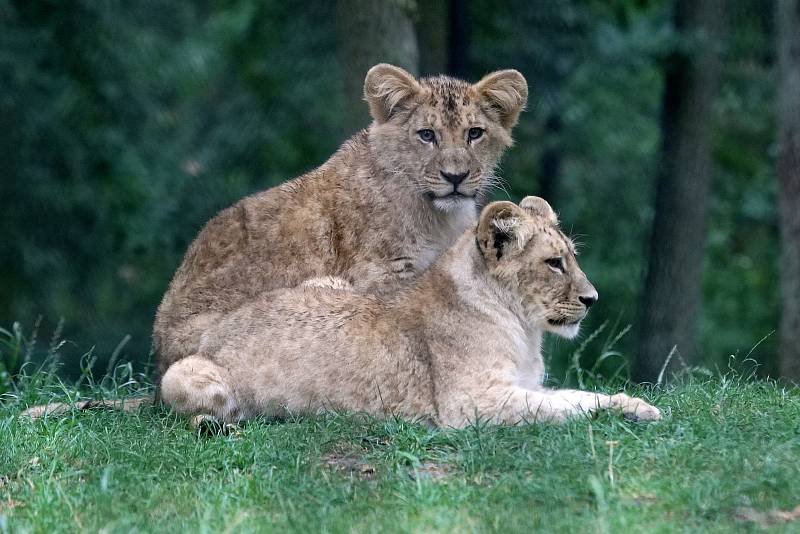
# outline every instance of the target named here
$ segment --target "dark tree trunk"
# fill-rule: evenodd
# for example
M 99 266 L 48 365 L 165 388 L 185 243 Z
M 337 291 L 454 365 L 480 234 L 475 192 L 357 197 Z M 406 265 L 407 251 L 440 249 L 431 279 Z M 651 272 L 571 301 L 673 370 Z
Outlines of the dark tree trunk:
M 370 120 L 367 106 L 363 99 L 363 80 L 368 69 L 378 63 L 390 63 L 403 68 L 414 74 L 418 73 L 419 55 L 411 8 L 413 4 L 399 0 L 337 0 L 337 27 L 339 56 L 343 74 L 348 127 L 352 133 L 369 125 Z
M 472 74 L 470 70 L 469 50 L 471 30 L 469 0 L 430 0 L 420 5 L 417 25 L 420 54 L 420 70 L 422 75 L 446 74 L 468 80 Z
M 462 79 L 467 79 L 471 76 L 470 69 L 469 53 L 470 39 L 470 19 L 469 0 L 449 0 L 448 49 L 448 74 Z
M 800 382 L 800 155 L 800 0 L 777 0 L 776 17 L 778 60 L 777 109 L 779 151 L 777 170 L 779 185 L 781 240 L 782 247 L 781 262 L 781 301 L 782 305 L 779 352 L 781 376 Z
M 677 0 L 675 8 L 675 26 L 689 42 L 670 58 L 665 69 L 665 84 L 662 108 L 662 157 L 656 192 L 655 209 L 638 347 L 633 368 L 633 379 L 640 381 L 654 381 L 673 347 L 677 349 L 672 365 L 679 360 L 693 361 L 696 319 L 701 299 L 701 278 L 705 246 L 707 217 L 711 179 L 712 140 L 711 135 L 711 108 L 719 86 L 720 66 L 719 51 L 723 28 L 724 0 Z
M 449 38 L 447 29 L 449 24 L 449 0 L 430 0 L 425 3 L 423 8 L 419 9 L 417 21 L 417 33 L 420 55 L 420 75 L 429 76 L 448 73 Z

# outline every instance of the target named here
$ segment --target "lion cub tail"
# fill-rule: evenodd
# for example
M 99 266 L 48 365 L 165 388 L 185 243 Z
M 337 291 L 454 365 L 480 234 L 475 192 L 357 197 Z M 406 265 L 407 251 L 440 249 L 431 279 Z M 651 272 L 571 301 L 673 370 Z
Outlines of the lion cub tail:
M 22 412 L 19 416 L 37 419 L 47 416 L 56 416 L 65 414 L 75 410 L 103 409 L 130 412 L 136 411 L 143 406 L 153 405 L 155 402 L 155 395 L 147 395 L 149 396 L 115 400 L 94 400 L 80 401 L 73 403 L 50 403 L 31 407 Z

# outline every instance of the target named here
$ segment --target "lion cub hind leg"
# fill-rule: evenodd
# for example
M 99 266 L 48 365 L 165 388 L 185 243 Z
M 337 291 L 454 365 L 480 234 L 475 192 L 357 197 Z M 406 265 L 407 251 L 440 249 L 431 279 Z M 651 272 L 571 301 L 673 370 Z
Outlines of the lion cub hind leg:
M 232 386 L 231 378 L 227 370 L 211 361 L 197 356 L 190 356 L 174 363 L 168 368 L 161 381 L 161 397 L 164 403 L 177 412 L 189 416 L 211 416 L 223 422 L 236 422 L 240 417 L 240 410 Z

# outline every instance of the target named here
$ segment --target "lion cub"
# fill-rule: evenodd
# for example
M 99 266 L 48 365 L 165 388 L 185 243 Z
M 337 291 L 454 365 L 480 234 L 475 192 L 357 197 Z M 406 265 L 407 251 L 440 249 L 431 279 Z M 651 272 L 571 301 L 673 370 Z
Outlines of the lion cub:
M 259 415 L 312 414 L 336 407 L 380 416 L 392 414 L 410 418 L 424 418 L 437 425 L 461 427 L 477 419 L 511 424 L 523 421 L 562 421 L 570 416 L 612 407 L 641 420 L 660 420 L 659 410 L 640 399 L 621 394 L 611 396 L 584 391 L 544 389 L 544 367 L 540 349 L 544 331 L 574 338 L 589 308 L 597 299 L 597 293 L 577 264 L 573 243 L 559 230 L 557 217 L 547 202 L 537 197 L 526 197 L 519 206 L 509 202 L 493 202 L 482 211 L 477 225 L 470 229 L 410 287 L 386 297 L 357 293 L 331 279 L 269 293 L 233 312 L 204 335 L 197 354 L 174 363 L 162 376 L 162 400 L 181 414 L 208 414 L 228 423 Z
M 500 155 L 512 143 L 511 133 L 529 93 L 525 79 L 515 70 L 496 71 L 474 84 L 443 76 L 417 79 L 399 68 L 381 63 L 366 74 L 364 93 L 374 120 L 370 127 L 351 138 L 323 166 L 284 184 L 246 198 L 212 218 L 191 245 L 158 309 L 153 334 L 161 374 L 173 362 L 196 353 L 203 333 L 236 308 L 273 289 L 293 287 L 312 277 L 335 276 L 348 281 L 357 292 L 386 293 L 420 274 L 476 220 L 479 208 L 486 202 Z

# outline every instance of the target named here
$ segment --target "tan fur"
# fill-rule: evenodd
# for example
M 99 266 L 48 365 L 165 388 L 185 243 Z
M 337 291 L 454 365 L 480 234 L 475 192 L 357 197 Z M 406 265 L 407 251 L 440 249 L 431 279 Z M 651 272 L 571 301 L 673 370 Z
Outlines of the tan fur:
M 293 287 L 308 279 L 335 276 L 357 292 L 387 293 L 421 273 L 467 228 L 474 223 L 492 185 L 494 169 L 504 149 L 511 144 L 511 130 L 527 100 L 527 86 L 523 77 L 514 70 L 495 72 L 474 85 L 443 76 L 417 80 L 401 69 L 383 64 L 371 68 L 365 79 L 365 95 L 375 122 L 346 142 L 334 156 L 319 168 L 282 185 L 244 199 L 214 217 L 192 243 L 158 309 L 154 327 L 154 342 L 161 372 L 176 361 L 196 354 L 202 339 L 239 306 L 254 301 L 263 302 L 262 293 L 278 288 Z M 440 173 L 469 173 L 456 190 Z M 418 131 L 431 128 L 436 134 L 435 142 L 424 143 Z M 481 138 L 470 142 L 467 132 L 476 127 L 486 131 Z
M 196 354 L 171 365 L 162 378 L 162 399 L 176 411 L 189 415 L 208 414 L 230 423 L 258 415 L 315 414 L 324 410 L 342 408 L 382 416 L 391 414 L 427 420 L 437 425 L 461 427 L 477 419 L 511 424 L 523 421 L 562 421 L 570 416 L 612 407 L 641 420 L 659 420 L 660 410 L 639 399 L 620 394 L 611 396 L 582 391 L 544 389 L 544 366 L 540 350 L 544 331 L 572 337 L 597 294 L 577 264 L 573 244 L 558 228 L 555 215 L 545 201 L 529 197 L 518 206 L 509 202 L 494 202 L 484 209 L 477 224 L 466 231 L 449 250 L 409 287 L 387 297 L 330 288 L 330 280 L 265 294 L 228 315 L 209 330 Z

